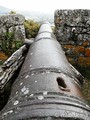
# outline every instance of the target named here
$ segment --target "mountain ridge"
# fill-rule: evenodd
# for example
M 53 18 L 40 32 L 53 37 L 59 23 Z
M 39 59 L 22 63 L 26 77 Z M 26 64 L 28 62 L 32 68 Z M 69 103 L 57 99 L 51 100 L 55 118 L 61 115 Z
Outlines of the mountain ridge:
M 23 14 L 21 15 L 25 16 L 25 19 L 31 19 L 37 22 L 41 22 L 46 21 L 50 22 L 52 25 L 54 21 L 54 19 L 53 15 L 54 17 L 53 13 L 46 13 L 38 11 L 29 11 L 25 10 L 27 11 L 23 10 L 14 10 L 1 6 L 0 7 L 0 14 L 2 15 L 3 14 L 7 14 L 11 12 L 9 11 L 14 11 L 19 14 Z
M 11 9 L 1 6 L 0 7 L 0 14 L 5 14 L 11 11 Z

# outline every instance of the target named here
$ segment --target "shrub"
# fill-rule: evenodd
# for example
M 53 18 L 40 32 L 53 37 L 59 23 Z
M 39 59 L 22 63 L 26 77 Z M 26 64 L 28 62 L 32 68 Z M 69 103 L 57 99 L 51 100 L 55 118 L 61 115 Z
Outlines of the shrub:
M 16 14 L 16 12 L 14 11 L 10 11 L 10 14 Z
M 5 54 L 9 56 L 15 51 L 22 45 L 23 41 L 17 40 L 15 39 L 14 35 L 15 35 L 14 31 L 12 32 L 10 32 L 7 28 L 7 30 L 4 34 L 3 32 L 1 36 L 0 34 L 0 40 L 1 38 L 0 45 L 1 49 L 5 52 Z
M 33 38 L 37 35 L 40 25 L 36 22 L 35 22 L 32 20 L 25 20 L 24 24 L 25 28 L 26 38 L 29 38 L 27 39 L 32 38 Z

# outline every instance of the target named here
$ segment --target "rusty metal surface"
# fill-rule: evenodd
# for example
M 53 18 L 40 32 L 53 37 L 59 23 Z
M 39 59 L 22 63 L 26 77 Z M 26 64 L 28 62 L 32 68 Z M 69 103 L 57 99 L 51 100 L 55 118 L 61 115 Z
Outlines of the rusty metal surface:
M 55 37 L 52 33 L 50 26 L 48 23 L 46 23 L 42 25 L 36 38 L 35 37 L 35 42 L 31 43 L 33 44 L 31 45 L 24 63 L 22 67 L 19 75 L 12 88 L 12 91 L 8 102 L 4 109 L 1 112 L 0 116 L 0 120 L 90 120 L 90 108 L 85 102 L 82 95 L 81 90 L 80 84 L 78 80 L 75 76 L 75 75 L 70 66 L 60 45 L 55 38 Z

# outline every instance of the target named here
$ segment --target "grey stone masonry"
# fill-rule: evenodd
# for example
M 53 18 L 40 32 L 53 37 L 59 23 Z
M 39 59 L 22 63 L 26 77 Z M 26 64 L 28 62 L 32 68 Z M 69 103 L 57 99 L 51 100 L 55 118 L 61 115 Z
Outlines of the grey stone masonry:
M 54 16 L 55 30 L 55 34 L 57 38 L 57 40 L 61 43 L 64 50 L 67 56 L 68 60 L 72 63 L 73 63 L 86 66 L 90 66 L 90 10 L 78 9 L 76 10 L 56 10 Z
M 55 32 L 58 40 L 59 41 L 63 44 L 79 44 L 77 45 L 81 44 L 79 45 L 83 44 L 83 41 L 89 41 L 90 43 L 90 10 L 87 10 L 79 9 L 77 10 L 56 10 L 54 15 L 54 19 L 56 30 Z
M 19 14 L 7 14 L 9 15 L 4 15 L 0 16 L 0 35 L 6 32 L 7 28 L 10 32 L 14 32 L 15 34 L 15 39 L 22 39 L 22 41 L 25 37 L 25 33 L 24 24 L 23 24 L 25 19 L 24 16 L 23 16 Z

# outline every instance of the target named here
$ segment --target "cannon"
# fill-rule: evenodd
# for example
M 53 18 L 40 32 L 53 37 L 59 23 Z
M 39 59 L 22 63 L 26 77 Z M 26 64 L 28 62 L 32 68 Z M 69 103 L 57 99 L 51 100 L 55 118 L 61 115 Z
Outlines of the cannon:
M 84 99 L 84 98 L 81 91 L 82 80 L 82 76 L 81 75 L 77 70 L 72 67 L 66 58 L 65 54 L 61 46 L 52 32 L 51 28 L 49 23 L 46 22 L 42 24 L 36 37 L 30 46 L 26 57 L 19 74 L 12 87 L 12 90 L 8 101 L 6 105 L 2 110 L 0 113 L 0 120 L 90 120 L 90 108 Z

